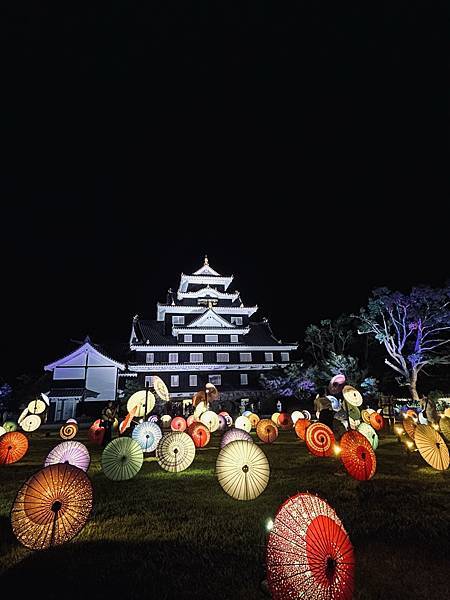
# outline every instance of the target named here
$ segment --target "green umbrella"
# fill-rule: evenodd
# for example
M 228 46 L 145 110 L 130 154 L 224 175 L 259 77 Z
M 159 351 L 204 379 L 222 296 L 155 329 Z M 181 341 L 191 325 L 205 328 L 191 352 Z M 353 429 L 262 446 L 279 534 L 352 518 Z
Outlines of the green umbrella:
M 125 480 L 133 478 L 141 468 L 143 463 L 143 453 L 141 448 L 137 442 L 131 438 L 127 437 L 121 437 L 113 440 L 107 445 L 103 452 L 101 461 L 103 470 L 106 476 L 113 480 Z
M 376 450 L 378 446 L 378 436 L 374 428 L 366 423 L 362 423 L 358 426 L 357 431 L 367 438 L 371 445 L 374 450 Z
M 348 416 L 355 421 L 361 420 L 361 414 L 359 409 L 355 406 L 345 401 L 344 402 L 344 408 L 347 412 L 348 409 Z
M 17 430 L 18 429 L 17 424 L 16 422 L 12 421 L 6 421 L 3 423 L 3 427 L 6 431 L 7 432 L 13 432 Z

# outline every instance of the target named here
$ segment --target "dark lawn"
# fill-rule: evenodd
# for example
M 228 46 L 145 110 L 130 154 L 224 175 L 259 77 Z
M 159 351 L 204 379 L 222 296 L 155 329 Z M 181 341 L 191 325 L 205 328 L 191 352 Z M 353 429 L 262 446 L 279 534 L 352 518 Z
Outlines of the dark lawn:
M 94 485 L 94 510 L 91 518 L 79 536 L 65 546 L 42 552 L 30 552 L 18 544 L 11 531 L 9 512 L 17 490 L 30 474 L 40 468 L 48 451 L 61 440 L 55 432 L 48 439 L 37 433 L 31 435 L 29 452 L 20 463 L 0 468 L 0 590 L 10 584 L 33 596 L 38 588 L 46 598 L 149 598 L 166 599 L 240 598 L 259 599 L 268 598 L 259 588 L 264 575 L 265 521 L 287 497 L 299 491 L 316 492 L 329 502 L 343 522 L 355 548 L 357 564 L 355 599 L 428 599 L 436 596 L 450 598 L 450 471 L 439 472 L 429 468 L 417 452 L 407 456 L 394 436 L 384 434 L 377 452 L 378 470 L 372 482 L 358 482 L 350 478 L 335 458 L 322 459 L 309 455 L 303 442 L 297 440 L 293 432 L 281 432 L 276 444 L 263 446 L 271 466 L 270 484 L 258 499 L 247 502 L 234 501 L 223 492 L 214 475 L 219 437 L 214 434 L 210 447 L 198 451 L 193 465 L 184 473 L 172 474 L 162 471 L 153 458 L 146 459 L 140 473 L 132 480 L 116 483 L 102 475 L 100 464 L 101 450 L 87 441 L 83 431 L 77 439 L 88 445 L 93 460 L 88 473 Z

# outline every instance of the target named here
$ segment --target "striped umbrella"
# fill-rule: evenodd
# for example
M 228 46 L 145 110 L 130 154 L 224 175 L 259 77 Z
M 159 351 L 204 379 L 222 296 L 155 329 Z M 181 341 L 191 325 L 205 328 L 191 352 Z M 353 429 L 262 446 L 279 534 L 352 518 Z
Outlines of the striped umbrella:
M 345 468 L 353 478 L 361 481 L 371 479 L 376 471 L 376 456 L 368 439 L 358 431 L 350 430 L 345 433 L 340 440 L 341 458 Z
M 316 422 L 308 426 L 305 433 L 305 439 L 308 450 L 313 454 L 320 457 L 331 456 L 333 455 L 333 449 L 335 442 L 333 431 L 326 425 L 320 422 Z
M 278 429 L 271 419 L 263 419 L 258 422 L 256 429 L 256 432 L 260 440 L 268 444 L 273 442 L 277 439 L 278 435 Z
M 420 453 L 426 462 L 435 469 L 440 470 L 446 470 L 449 466 L 449 451 L 443 439 L 435 429 L 429 425 L 424 425 L 418 424 L 415 431 L 414 441 Z
M 242 429 L 240 429 L 233 427 L 224 433 L 222 437 L 220 444 L 222 449 L 229 443 L 237 440 L 241 440 L 250 442 L 254 442 L 252 436 L 247 432 Z
M 162 436 L 162 432 L 158 425 L 153 422 L 146 421 L 134 427 L 132 434 L 132 439 L 138 443 L 143 453 L 144 452 L 153 452 L 156 448 Z
M 268 461 L 264 453 L 260 447 L 247 441 L 238 440 L 228 444 L 220 450 L 216 464 L 216 473 L 219 483 L 227 494 L 238 500 L 251 500 L 259 496 L 265 489 L 269 480 L 270 473 L 270 469 Z
M 47 466 L 30 477 L 18 492 L 11 511 L 11 522 L 13 531 L 19 542 L 28 548 L 35 550 L 41 550 L 68 542 L 82 530 L 92 510 L 93 495 L 91 482 L 84 471 L 72 465 L 58 463 Z
M 141 468 L 143 463 L 143 453 L 141 447 L 134 439 L 127 437 L 123 437 L 115 439 L 108 443 L 102 454 L 101 462 L 103 471 L 108 478 L 114 480 L 125 480 L 133 478 L 137 474 Z
M 60 443 L 51 450 L 47 456 L 44 465 L 46 467 L 52 464 L 65 463 L 70 464 L 81 469 L 86 472 L 88 470 L 90 463 L 90 457 L 89 452 L 85 445 L 77 441 L 72 440 L 70 441 L 65 441 Z
M 187 434 L 183 432 L 171 432 L 162 437 L 156 449 L 156 454 L 160 467 L 169 472 L 179 472 L 183 471 L 189 467 L 195 458 L 195 445 L 191 437 Z
M 355 562 L 353 548 L 347 533 L 335 512 L 324 500 L 310 493 L 299 493 L 282 504 L 276 515 L 269 535 L 266 552 L 267 581 L 273 600 L 291 600 L 299 598 L 319 600 L 352 600 L 354 587 L 354 570 Z
M 4 433 L 0 438 L 0 465 L 15 463 L 21 459 L 26 453 L 28 449 L 28 438 L 23 433 L 16 431 Z

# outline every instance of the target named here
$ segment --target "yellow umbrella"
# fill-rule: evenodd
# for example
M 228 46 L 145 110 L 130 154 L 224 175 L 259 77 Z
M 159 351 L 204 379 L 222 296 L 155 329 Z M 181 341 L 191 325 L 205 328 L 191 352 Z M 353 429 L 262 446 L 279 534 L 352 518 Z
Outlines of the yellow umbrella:
M 280 414 L 279 412 L 276 412 L 272 414 L 271 418 L 273 422 L 274 422 L 277 427 L 278 425 L 278 418 Z
M 153 386 L 157 395 L 164 401 L 168 402 L 169 400 L 170 402 L 170 395 L 167 386 L 159 376 L 154 376 L 153 379 Z
M 216 464 L 216 473 L 219 483 L 227 494 L 238 500 L 251 500 L 259 496 L 265 489 L 269 480 L 270 473 L 270 469 L 268 461 L 264 453 L 258 445 L 241 440 L 237 440 L 226 445 L 219 453 Z
M 236 419 L 235 424 L 235 428 L 241 429 L 245 431 L 250 432 L 252 428 L 252 426 L 250 420 L 246 417 L 242 415 Z
M 213 432 L 217 430 L 219 426 L 219 419 L 217 414 L 213 411 L 206 411 L 200 416 L 200 421 L 208 428 L 210 432 Z
M 450 441 L 450 418 L 447 416 L 443 416 L 440 420 L 439 425 L 442 433 L 445 437 L 446 439 Z
M 180 472 L 188 468 L 195 458 L 195 445 L 193 440 L 187 433 L 181 432 L 172 432 L 163 436 L 159 442 L 156 451 L 156 455 L 160 466 L 167 471 L 172 472 Z
M 24 418 L 20 424 L 23 430 L 28 432 L 32 432 L 36 430 L 40 427 L 41 423 L 41 417 L 35 414 L 30 414 Z
M 155 397 L 153 393 L 148 390 L 139 390 L 132 395 L 129 399 L 127 403 L 127 409 L 130 414 L 132 410 L 135 406 L 136 408 L 135 417 L 143 417 L 147 414 L 151 412 L 155 405 Z
M 415 429 L 414 441 L 420 453 L 426 462 L 434 468 L 438 470 L 444 470 L 448 468 L 450 460 L 448 448 L 440 435 L 434 428 L 428 425 L 424 425 L 418 424 Z
M 47 409 L 47 405 L 46 404 L 43 400 L 39 399 L 35 399 L 35 400 L 29 402 L 28 407 L 28 411 L 33 414 L 37 415 L 43 413 Z
M 202 414 L 207 411 L 206 404 L 206 403 L 202 401 L 198 403 L 194 410 L 194 417 L 197 421 L 200 420 Z
M 247 417 L 249 420 L 253 429 L 256 429 L 257 425 L 260 420 L 259 416 L 253 413 Z

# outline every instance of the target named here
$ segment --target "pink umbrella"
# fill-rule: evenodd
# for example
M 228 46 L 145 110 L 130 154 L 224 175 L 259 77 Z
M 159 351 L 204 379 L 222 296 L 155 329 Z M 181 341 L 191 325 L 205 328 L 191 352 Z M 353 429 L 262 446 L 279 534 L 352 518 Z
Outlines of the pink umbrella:
M 45 461 L 44 466 L 46 467 L 53 464 L 62 463 L 67 463 L 79 468 L 86 472 L 88 470 L 90 462 L 90 457 L 89 452 L 85 445 L 77 441 L 72 440 L 70 441 L 64 441 L 53 448 L 48 455 Z

